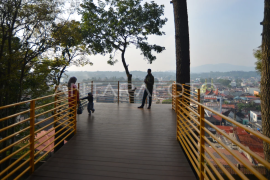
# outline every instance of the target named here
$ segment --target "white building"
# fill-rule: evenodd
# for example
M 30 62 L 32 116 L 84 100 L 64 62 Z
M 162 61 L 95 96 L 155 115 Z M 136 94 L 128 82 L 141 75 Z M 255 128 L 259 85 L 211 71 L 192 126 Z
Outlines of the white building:
M 261 120 L 261 112 L 259 111 L 250 111 L 250 121 L 253 122 L 260 122 Z
M 259 88 L 255 88 L 247 87 L 245 91 L 248 93 L 252 94 L 253 95 L 254 95 L 254 91 L 256 91 L 260 92 L 260 89 Z
M 234 87 L 236 87 L 236 82 L 231 82 L 231 86 Z
M 247 83 L 243 82 L 241 84 L 242 87 L 247 86 Z

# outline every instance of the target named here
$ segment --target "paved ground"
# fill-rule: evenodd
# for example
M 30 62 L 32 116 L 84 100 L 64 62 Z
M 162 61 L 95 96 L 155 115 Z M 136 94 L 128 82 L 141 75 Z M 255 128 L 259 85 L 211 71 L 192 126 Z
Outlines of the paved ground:
M 145 109 L 138 109 L 136 104 L 103 104 L 95 104 L 96 112 L 89 117 L 86 108 L 83 114 L 78 117 L 78 130 L 76 135 L 32 175 L 29 179 L 33 180 L 76 179 L 111 180 L 126 179 L 149 179 L 158 180 L 160 179 L 169 180 L 173 179 L 190 180 L 196 179 L 179 144 L 176 140 L 175 114 L 170 105 L 153 105 L 151 110 Z

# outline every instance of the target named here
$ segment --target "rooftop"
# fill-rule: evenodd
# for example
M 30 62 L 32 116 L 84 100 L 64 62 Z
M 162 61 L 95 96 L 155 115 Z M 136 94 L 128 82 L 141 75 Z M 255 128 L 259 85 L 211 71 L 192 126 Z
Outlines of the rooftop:
M 232 163 L 236 165 L 237 164 L 243 164 L 236 159 L 225 149 L 218 149 L 218 151 L 227 157 Z M 220 156 L 216 151 L 212 148 L 207 147 L 207 148 L 210 152 L 212 154 L 217 158 L 222 165 L 228 165 L 228 163 L 222 158 Z M 244 159 L 246 164 L 248 164 L 252 165 L 252 163 L 242 154 L 237 150 L 232 150 L 234 154 L 238 156 L 243 158 Z M 215 163 L 213 159 L 208 155 L 208 154 L 207 152 L 207 156 L 211 162 Z

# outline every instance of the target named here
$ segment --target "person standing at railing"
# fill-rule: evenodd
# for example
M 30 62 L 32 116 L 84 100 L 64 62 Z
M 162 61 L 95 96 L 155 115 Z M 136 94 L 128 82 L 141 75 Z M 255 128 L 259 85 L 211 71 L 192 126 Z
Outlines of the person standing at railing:
M 77 78 L 75 77 L 71 77 L 68 82 L 68 96 L 69 108 L 72 108 L 68 111 L 70 111 L 69 118 L 73 117 L 74 113 L 74 111 L 76 112 L 77 103 L 80 101 L 79 98 L 79 94 L 77 86 L 75 84 L 77 80 Z M 55 152 L 59 150 L 64 144 L 64 143 L 63 139 L 65 135 L 63 137 L 62 133 L 67 129 L 62 126 L 60 126 L 55 128 L 55 140 L 55 144 L 58 144 L 55 148 L 54 150 Z M 69 119 L 70 126 L 71 126 L 75 125 L 71 122 L 73 122 L 73 119 Z M 64 140 L 69 140 L 74 134 L 75 133 L 73 133 Z M 75 95 L 77 89 L 77 102 L 74 102 L 76 98 L 76 96 Z
M 73 76 L 73 77 L 70 78 L 68 82 L 68 97 L 69 107 L 74 107 L 75 105 L 75 108 L 77 104 L 80 103 L 79 94 L 78 88 L 77 87 L 75 83 L 76 83 L 77 79 L 77 78 Z M 70 116 L 71 118 L 72 114 L 71 112 L 73 111 L 73 109 L 70 109 Z M 77 98 L 75 96 L 76 90 L 77 92 Z M 75 100 L 76 98 L 77 100 L 77 102 L 75 102 Z M 74 109 L 76 112 L 76 108 Z
M 154 82 L 154 77 L 151 72 L 151 69 L 148 69 L 147 74 L 148 72 L 147 76 L 146 76 L 144 81 L 146 85 L 146 89 L 145 89 L 142 101 L 142 105 L 137 108 L 143 108 L 145 103 L 145 101 L 148 95 L 149 99 L 149 105 L 147 109 L 151 109 L 152 97 L 153 88 Z
M 90 116 L 91 114 L 91 110 L 93 114 L 95 110 L 94 108 L 93 97 L 93 96 L 91 92 L 87 94 L 89 95 L 85 97 L 80 99 L 81 100 L 87 99 L 88 100 L 88 104 L 87 109 L 89 113 Z

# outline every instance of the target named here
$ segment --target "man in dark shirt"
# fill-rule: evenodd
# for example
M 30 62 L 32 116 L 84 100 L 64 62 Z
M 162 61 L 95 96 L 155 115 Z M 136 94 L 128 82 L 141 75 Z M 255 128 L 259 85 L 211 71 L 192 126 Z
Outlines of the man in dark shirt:
M 149 96 L 149 105 L 147 109 L 150 109 L 151 107 L 152 100 L 152 96 L 154 81 L 154 77 L 151 73 L 151 69 L 148 69 L 148 75 L 146 76 L 144 81 L 146 85 L 146 89 L 145 89 L 142 101 L 142 105 L 137 108 L 143 108 L 145 103 L 146 97 Z
M 91 92 L 87 94 L 89 95 L 85 97 L 80 100 L 87 99 L 88 101 L 88 105 L 87 109 L 89 113 L 90 116 L 91 114 L 91 110 L 94 114 L 95 108 L 94 110 L 93 96 Z

